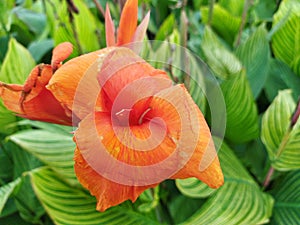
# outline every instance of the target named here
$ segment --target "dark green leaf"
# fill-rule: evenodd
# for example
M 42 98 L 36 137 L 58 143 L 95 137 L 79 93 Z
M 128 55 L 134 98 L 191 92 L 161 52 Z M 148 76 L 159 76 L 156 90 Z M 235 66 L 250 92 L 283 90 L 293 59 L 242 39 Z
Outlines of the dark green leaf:
M 15 13 L 18 19 L 19 19 L 28 26 L 29 29 L 36 34 L 38 34 L 42 33 L 45 28 L 46 24 L 46 18 L 45 14 L 35 12 L 21 7 L 16 7 L 15 9 L 14 7 L 13 13 Z
M 28 49 L 36 62 L 39 62 L 45 54 L 51 50 L 54 46 L 54 43 L 52 39 L 45 39 L 40 41 L 32 42 L 28 48 Z
M 246 72 L 249 83 L 255 99 L 257 98 L 264 85 L 267 78 L 269 67 L 270 53 L 269 44 L 267 38 L 267 33 L 266 29 L 262 26 L 260 26 L 246 41 L 237 48 L 236 54 L 243 64 L 246 69 Z
M 299 214 L 300 206 L 300 169 L 295 171 L 291 172 L 286 175 L 283 180 L 276 181 L 274 189 L 271 192 L 275 198 L 275 202 L 271 224 L 281 225 L 292 224 L 298 224 L 300 220 L 300 212 Z
M 17 186 L 21 183 L 21 178 L 17 178 L 17 179 L 5 185 L 0 187 L 0 215 L 8 199 L 12 194 Z

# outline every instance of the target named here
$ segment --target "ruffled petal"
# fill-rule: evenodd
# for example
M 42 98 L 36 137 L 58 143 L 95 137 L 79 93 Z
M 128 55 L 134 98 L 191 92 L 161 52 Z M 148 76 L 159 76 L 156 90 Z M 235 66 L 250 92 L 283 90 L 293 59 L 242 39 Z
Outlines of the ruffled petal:
M 102 66 L 97 78 L 99 83 L 106 98 L 107 108 L 110 109 L 116 98 L 125 87 L 132 84 L 133 81 L 149 77 L 155 77 L 163 79 L 168 83 L 166 87 L 171 85 L 172 83 L 170 79 L 164 71 L 153 68 L 153 67 L 128 48 L 119 47 L 115 49 L 107 55 L 103 62 Z M 135 88 L 131 87 L 131 92 L 138 93 L 138 91 L 133 89 L 138 88 L 136 85 Z
M 113 48 L 105 48 L 98 51 L 93 52 L 74 58 L 70 60 L 64 64 L 55 72 L 48 85 L 47 84 L 47 89 L 50 90 L 55 97 L 61 104 L 65 106 L 68 110 L 73 111 L 74 114 L 80 118 L 83 118 L 86 114 L 86 112 L 90 112 L 90 106 L 91 101 L 84 101 L 76 104 L 77 109 L 73 110 L 74 99 L 84 99 L 89 96 L 89 98 L 97 97 L 99 93 L 99 85 L 95 82 L 97 74 L 98 69 L 98 65 L 101 65 L 101 61 L 103 57 L 109 52 L 113 50 Z M 94 67 L 88 70 L 93 64 Z M 78 92 L 79 97 L 75 97 Z
M 44 65 L 42 64 L 35 67 L 31 72 L 27 80 L 24 85 L 18 85 L 17 89 L 14 85 L 7 85 L 0 87 L 0 97 L 2 98 L 5 105 L 8 109 L 14 112 L 19 116 L 30 119 L 66 125 L 72 125 L 72 121 L 70 116 L 68 115 L 63 107 L 56 99 L 49 90 L 48 91 L 45 87 L 52 75 L 52 67 L 49 65 Z
M 143 191 L 149 188 L 156 186 L 157 184 L 145 186 L 128 186 L 113 182 L 107 179 L 100 175 L 90 167 L 82 156 L 78 149 L 76 149 L 74 158 L 75 162 L 74 166 L 76 175 L 79 181 L 83 186 L 89 190 L 92 195 L 96 197 L 97 201 L 96 209 L 103 212 L 108 208 L 119 204 L 129 199 L 134 202 Z

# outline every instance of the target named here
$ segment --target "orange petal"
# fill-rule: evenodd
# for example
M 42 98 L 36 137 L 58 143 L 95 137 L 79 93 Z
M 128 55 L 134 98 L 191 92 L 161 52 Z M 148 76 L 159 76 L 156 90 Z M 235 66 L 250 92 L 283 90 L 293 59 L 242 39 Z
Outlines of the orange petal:
M 72 125 L 71 117 L 66 114 L 65 110 L 62 106 L 56 99 L 50 91 L 46 89 L 45 85 L 47 84 L 52 75 L 52 67 L 49 65 L 44 65 L 40 75 L 37 79 L 34 87 L 32 87 L 31 91 L 25 98 L 23 105 L 24 113 L 20 116 L 30 119 L 67 125 Z
M 61 62 L 68 58 L 71 53 L 72 53 L 73 49 L 73 48 L 72 44 L 68 42 L 64 42 L 56 46 L 53 51 L 52 56 L 51 65 L 54 71 L 59 67 Z
M 114 24 L 111 17 L 110 11 L 108 5 L 109 4 L 106 4 L 105 21 L 105 25 L 106 39 L 106 43 L 107 47 L 114 46 L 116 44 L 115 41 L 115 29 Z
M 97 205 L 96 209 L 100 211 L 104 211 L 108 208 L 119 204 L 129 199 L 134 202 L 143 191 L 149 188 L 157 185 L 158 184 L 146 186 L 128 186 L 116 183 L 109 180 L 100 175 L 96 172 L 88 165 L 78 149 L 76 149 L 74 158 L 75 162 L 74 166 L 76 175 L 80 183 L 92 193 L 97 199 Z
M 138 0 L 128 0 L 125 4 L 121 15 L 119 28 L 118 33 L 118 38 L 117 45 L 123 45 L 131 42 L 133 36 L 135 32 L 137 26 L 138 6 Z
M 3 101 L 4 104 L 7 109 L 14 112 L 19 114 L 23 113 L 20 103 L 20 96 L 21 92 L 19 91 L 15 91 L 10 88 L 8 88 L 12 86 L 13 89 L 22 90 L 23 86 L 21 85 L 16 85 L 18 86 L 12 85 L 6 86 L 6 84 L 0 83 L 0 96 Z
M 24 91 L 26 85 L 26 92 L 24 92 L 19 90 L 19 88 L 16 90 L 4 87 L 6 86 L 1 87 L 1 97 L 3 100 L 6 107 L 10 110 L 16 113 L 21 117 L 30 119 L 67 125 L 72 125 L 71 117 L 66 114 L 64 109 L 61 105 L 55 98 L 50 91 L 45 88 L 45 86 L 48 82 L 52 75 L 52 67 L 49 65 L 39 65 L 34 68 L 28 78 L 23 88 Z M 9 85 L 9 87 L 13 87 L 13 85 Z
M 98 51 L 92 52 L 72 59 L 67 62 L 60 67 L 54 74 L 46 87 L 52 92 L 56 99 L 57 99 L 71 111 L 73 110 L 73 104 L 75 96 L 77 91 L 82 92 L 86 92 L 86 95 L 96 96 L 97 98 L 98 93 L 95 95 L 94 92 L 95 88 L 91 88 L 96 84 L 96 90 L 99 91 L 97 84 L 96 79 L 97 73 L 97 69 L 93 73 L 89 73 L 89 78 L 87 79 L 83 79 L 88 69 L 92 64 L 97 63 L 101 64 L 99 61 L 101 61 L 101 57 L 114 49 L 112 48 L 106 48 Z M 82 85 L 78 89 L 78 85 L 83 82 L 87 85 Z M 86 100 L 87 108 L 89 103 Z M 90 76 L 95 76 L 94 79 Z M 85 87 L 83 91 L 82 86 Z M 90 95 L 89 93 L 92 91 Z

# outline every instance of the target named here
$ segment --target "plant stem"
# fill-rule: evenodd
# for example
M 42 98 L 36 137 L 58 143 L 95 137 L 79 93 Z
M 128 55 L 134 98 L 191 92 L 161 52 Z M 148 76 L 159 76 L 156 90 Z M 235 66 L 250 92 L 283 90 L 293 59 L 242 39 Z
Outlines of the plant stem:
M 242 18 L 240 26 L 238 35 L 237 40 L 235 44 L 235 47 L 238 47 L 240 43 L 242 34 L 242 32 L 246 23 L 247 18 L 248 10 L 253 3 L 253 0 L 245 0 L 242 16 Z
M 209 3 L 209 11 L 208 22 L 208 26 L 211 26 L 213 15 L 214 6 L 215 2 L 214 0 L 210 0 Z
M 105 12 L 103 8 L 100 3 L 96 0 L 93 0 L 93 1 L 96 6 L 96 7 L 100 13 L 101 13 L 104 18 L 105 18 Z
M 266 188 L 269 184 L 271 180 L 271 176 L 273 175 L 274 171 L 275 171 L 273 167 L 271 166 L 269 170 L 263 183 L 263 187 Z

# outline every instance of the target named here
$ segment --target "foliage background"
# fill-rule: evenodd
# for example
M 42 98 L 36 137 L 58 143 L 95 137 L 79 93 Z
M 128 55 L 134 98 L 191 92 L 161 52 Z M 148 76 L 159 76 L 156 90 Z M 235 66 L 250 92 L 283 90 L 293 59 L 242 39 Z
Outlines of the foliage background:
M 145 191 L 135 203 L 126 202 L 103 213 L 95 212 L 95 200 L 77 181 L 73 171 L 73 157 L 74 145 L 70 132 L 72 128 L 21 119 L 10 112 L 0 103 L 0 224 L 86 224 L 271 224 L 300 224 L 300 120 L 292 120 L 300 93 L 300 0 L 214 0 L 175 1 L 141 0 L 139 6 L 139 20 L 151 9 L 151 18 L 148 34 L 149 40 L 166 40 L 188 48 L 203 59 L 219 82 L 223 93 L 227 111 L 225 140 L 222 145 L 219 155 L 225 178 L 225 185 L 216 191 L 195 179 L 165 181 L 159 187 Z M 73 0 L 79 12 L 64 0 L 0 0 L 0 80 L 9 83 L 23 83 L 33 67 L 39 63 L 49 63 L 53 47 L 64 41 L 72 42 L 75 47 L 72 57 L 105 47 L 104 19 L 101 11 L 108 2 L 115 23 L 119 22 L 120 11 L 125 1 L 85 0 Z M 188 83 L 184 76 L 177 74 L 176 80 L 187 84 L 193 97 L 209 121 L 210 113 L 202 94 L 196 91 L 192 83 Z M 151 55 L 166 53 L 166 57 L 172 57 L 171 50 L 159 45 L 149 49 Z M 221 141 L 215 136 L 216 143 Z

